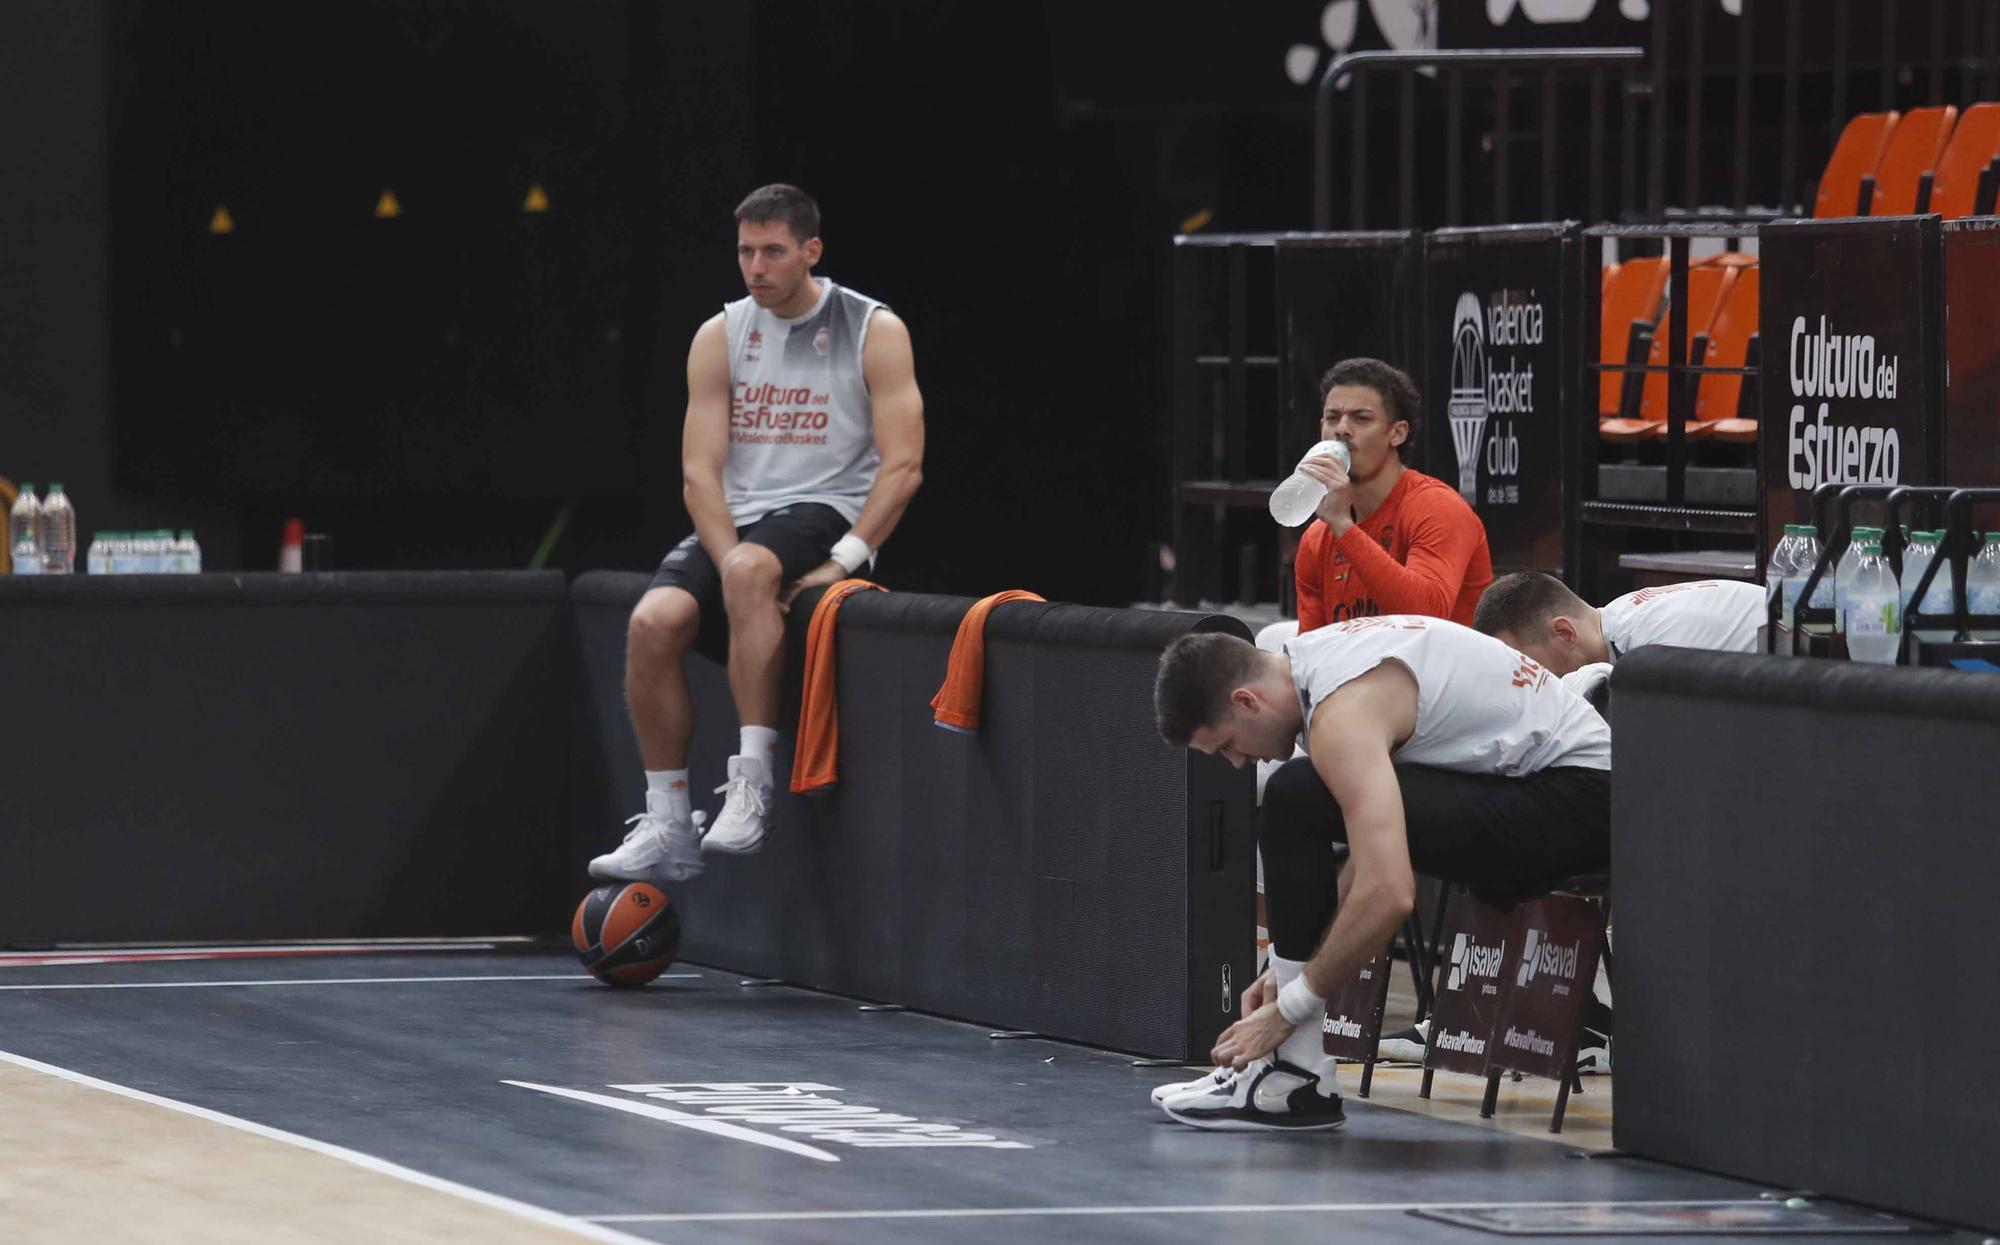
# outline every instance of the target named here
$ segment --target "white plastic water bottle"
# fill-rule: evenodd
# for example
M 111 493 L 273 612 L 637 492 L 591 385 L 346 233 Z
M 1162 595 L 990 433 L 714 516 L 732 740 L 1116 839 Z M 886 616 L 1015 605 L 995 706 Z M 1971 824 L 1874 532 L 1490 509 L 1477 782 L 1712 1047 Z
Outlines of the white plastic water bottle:
M 1326 488 L 1321 482 L 1296 469 L 1294 473 L 1274 489 L 1269 500 L 1269 508 L 1273 519 L 1285 527 L 1298 527 L 1310 521 L 1325 496 Z M 1318 443 L 1302 457 L 1301 464 L 1307 459 L 1323 455 L 1333 457 L 1345 471 L 1351 464 L 1351 456 L 1347 444 L 1337 440 L 1326 440 Z
M 94 533 L 86 554 L 86 573 L 93 576 L 107 574 L 109 570 L 109 560 L 108 533 L 102 531 Z
M 2000 532 L 1989 532 L 1977 556 L 1968 562 L 1966 585 L 1968 611 L 1973 614 L 2000 614 Z M 2000 640 L 2000 631 L 1988 628 L 1972 630 L 1972 638 L 1982 640 Z
M 1903 617 L 1907 619 L 1911 613 L 1916 589 L 1926 571 L 1936 558 L 1937 547 L 1928 531 L 1918 531 L 1911 534 L 1903 554 L 1902 570 L 1899 582 L 1899 602 Z M 1933 599 L 1928 591 L 1925 600 Z
M 1822 548 L 1817 537 L 1817 528 L 1810 524 L 1798 525 L 1800 541 L 1797 563 L 1798 567 L 1799 583 L 1794 602 L 1796 607 L 1796 596 L 1803 593 L 1805 583 L 1818 563 L 1822 553 Z M 1832 573 L 1823 576 L 1815 587 L 1807 608 L 1822 609 L 1831 609 L 1834 602 Z
M 1913 537 L 1916 544 L 1912 552 L 1906 554 L 1904 584 L 1904 623 L 1907 631 L 1910 627 L 1910 616 L 1913 611 L 1934 617 L 1949 617 L 1954 609 L 1955 575 L 1950 559 L 1943 554 L 1944 531 L 1916 532 Z M 1922 558 L 1936 565 L 1937 569 L 1931 585 L 1920 602 L 1913 602 L 1911 598 L 1922 573 L 1921 565 L 1913 575 L 1910 566 L 1912 558 Z M 1950 640 L 1952 633 L 1949 628 L 1927 628 L 1916 633 L 1922 639 L 1931 643 Z
M 1907 619 L 1912 611 L 1927 614 L 1947 614 L 1952 611 L 1952 561 L 1938 552 L 1944 545 L 1944 532 L 1910 532 L 1910 546 L 1902 555 L 1902 616 Z M 1924 600 L 1916 603 L 1916 586 L 1924 577 L 1924 571 L 1933 562 L 1938 562 L 1938 572 L 1924 592 Z
M 32 534 L 24 530 L 15 540 L 11 549 L 12 573 L 18 576 L 43 574 L 43 559 L 38 546 Z
M 1834 576 L 1833 604 L 1835 611 L 1835 631 L 1844 631 L 1847 615 L 1847 593 L 1859 565 L 1863 546 L 1872 541 L 1879 545 L 1883 529 L 1868 527 L 1853 527 L 1847 547 L 1838 562 Z
M 1849 657 L 1853 660 L 1881 664 L 1894 664 L 1901 640 L 1898 600 L 1899 589 L 1877 542 L 1872 540 L 1860 546 L 1855 570 L 1848 583 L 1845 627 Z
M 198 574 L 201 570 L 201 555 L 200 548 L 191 530 L 183 529 L 175 545 L 177 569 L 180 574 Z
M 73 573 L 77 536 L 76 512 L 66 495 L 62 484 L 52 482 L 47 496 L 42 505 L 37 530 L 45 574 L 66 575 Z
M 111 574 L 131 574 L 137 571 L 137 560 L 134 548 L 133 534 L 129 532 L 117 532 L 112 534 L 109 542 L 109 569 Z
M 33 483 L 24 483 L 10 511 L 10 552 L 13 564 L 13 573 L 17 575 L 39 574 L 42 570 L 42 558 L 39 537 L 40 502 L 35 496 Z
M 1791 627 L 1798 592 L 1802 584 L 1797 567 L 1797 553 L 1800 544 L 1796 525 L 1786 525 L 1783 536 L 1773 549 L 1766 570 L 1767 604 L 1771 597 L 1778 597 L 1780 618 L 1784 626 Z

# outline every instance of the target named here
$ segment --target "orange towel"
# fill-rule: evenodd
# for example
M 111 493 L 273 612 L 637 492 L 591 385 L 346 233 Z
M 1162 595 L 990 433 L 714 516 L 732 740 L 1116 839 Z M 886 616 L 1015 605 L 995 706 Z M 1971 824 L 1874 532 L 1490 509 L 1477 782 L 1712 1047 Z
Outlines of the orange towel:
M 945 682 L 931 701 L 936 726 L 964 733 L 975 733 L 979 725 L 983 693 L 984 653 L 984 626 L 993 607 L 1012 601 L 1046 601 L 1041 595 L 1022 590 L 1008 590 L 983 598 L 972 606 L 958 628 L 949 659 Z
M 804 659 L 803 688 L 791 785 L 793 793 L 809 793 L 838 783 L 837 664 L 834 643 L 837 613 L 843 601 L 860 591 L 887 591 L 879 585 L 863 579 L 845 579 L 830 586 L 818 602 L 809 626 Z

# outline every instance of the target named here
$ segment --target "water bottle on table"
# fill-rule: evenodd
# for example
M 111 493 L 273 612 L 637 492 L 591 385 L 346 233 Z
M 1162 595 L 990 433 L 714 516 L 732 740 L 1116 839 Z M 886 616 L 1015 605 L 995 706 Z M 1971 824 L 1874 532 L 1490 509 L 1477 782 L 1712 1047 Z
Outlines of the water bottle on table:
M 1803 581 L 1798 565 L 1800 543 L 1797 525 L 1786 525 L 1784 535 L 1774 548 L 1766 569 L 1767 602 L 1772 596 L 1778 598 L 1780 623 L 1787 628 L 1792 626 L 1797 597 Z
M 1855 571 L 1849 579 L 1845 623 L 1848 652 L 1852 660 L 1879 664 L 1894 664 L 1902 638 L 1899 608 L 1899 587 L 1882 554 L 1879 542 L 1872 540 L 1860 546 Z
M 1882 529 L 1871 527 L 1853 527 L 1847 546 L 1837 564 L 1833 578 L 1833 606 L 1835 610 L 1835 631 L 1844 631 L 1847 617 L 1847 594 L 1860 564 L 1863 547 L 1870 542 L 1875 542 L 1879 554 L 1879 543 L 1883 534 Z
M 2000 615 L 2000 532 L 1988 532 L 1976 558 L 1968 559 L 1966 589 L 1968 611 L 1972 614 Z M 1985 641 L 2000 640 L 2000 630 L 1983 628 L 1971 630 L 1971 638 Z
M 1322 483 L 1296 468 L 1294 473 L 1274 489 L 1269 500 L 1269 508 L 1273 519 L 1285 527 L 1298 527 L 1310 521 L 1324 497 L 1327 490 Z M 1302 459 L 1301 463 L 1316 456 L 1331 456 L 1346 470 L 1351 461 L 1348 445 L 1336 439 L 1318 442 Z
M 40 503 L 36 497 L 32 483 L 24 483 L 10 511 L 10 551 L 13 575 L 39 575 L 43 569 L 43 560 L 39 538 Z
M 48 496 L 42 504 L 37 529 L 44 574 L 65 575 L 73 572 L 76 547 L 76 513 L 65 493 L 62 483 L 51 483 Z

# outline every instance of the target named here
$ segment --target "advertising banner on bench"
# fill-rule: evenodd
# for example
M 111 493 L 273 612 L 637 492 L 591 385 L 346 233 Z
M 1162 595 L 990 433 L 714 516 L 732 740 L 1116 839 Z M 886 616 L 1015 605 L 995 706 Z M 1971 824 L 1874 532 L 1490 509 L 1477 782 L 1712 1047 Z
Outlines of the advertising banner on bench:
M 1494 1066 L 1560 1081 L 1574 1063 L 1583 1010 L 1594 984 L 1604 928 L 1602 909 L 1586 900 L 1566 895 L 1551 895 L 1519 906 L 1514 914 L 1522 946 L 1503 999 L 1492 1052 Z
M 1477 1075 L 1485 1073 L 1492 1054 L 1492 1041 L 1510 974 L 1515 972 L 1518 949 L 1514 943 L 1515 917 L 1478 901 L 1462 891 L 1452 895 L 1447 908 L 1443 962 L 1441 966 L 1425 1067 Z
M 1320 378 L 1336 363 L 1351 357 L 1375 357 L 1422 379 L 1422 347 L 1415 338 L 1422 297 L 1420 236 L 1412 231 L 1288 234 L 1276 242 L 1276 289 L 1279 324 L 1280 478 L 1319 440 Z
M 1323 1050 L 1326 1055 L 1362 1062 L 1375 1056 L 1385 1010 L 1392 962 L 1386 945 L 1383 950 L 1365 963 L 1351 981 L 1327 999 L 1325 1015 L 1322 1022 Z
M 1760 230 L 1762 402 L 1761 421 L 1762 497 L 1760 566 L 1786 524 L 1811 522 L 1811 492 L 1822 483 L 1927 485 L 1938 482 L 1943 390 L 1943 328 L 1940 230 L 1934 217 L 1771 222 Z
M 1562 415 L 1569 379 L 1566 359 L 1574 329 L 1574 281 L 1564 278 L 1575 267 L 1579 230 L 1573 223 L 1433 231 L 1426 238 L 1427 308 L 1423 335 L 1427 363 L 1422 382 L 1428 422 L 1423 469 L 1455 485 L 1484 521 L 1496 570 L 1562 570 L 1562 485 L 1565 478 Z

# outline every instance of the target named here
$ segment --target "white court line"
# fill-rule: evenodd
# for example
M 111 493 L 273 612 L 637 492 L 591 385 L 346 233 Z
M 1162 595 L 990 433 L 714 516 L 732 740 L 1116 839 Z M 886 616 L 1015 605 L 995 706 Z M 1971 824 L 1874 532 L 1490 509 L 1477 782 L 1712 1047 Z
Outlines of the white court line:
M 421 943 L 352 943 L 120 949 L 64 949 L 30 952 L 0 952 L 0 968 L 24 968 L 91 964 L 275 958 L 339 955 L 370 955 L 416 953 L 455 953 L 498 950 L 493 942 Z
M 758 1132 L 743 1126 L 650 1103 L 642 1103 L 589 1092 L 515 1080 L 502 1080 L 504 1084 L 538 1091 L 679 1125 L 693 1130 L 744 1141 L 823 1162 L 838 1163 L 840 1158 L 828 1151 L 791 1139 Z
M 91 990 L 268 986 L 294 986 L 495 981 L 589 981 L 594 979 L 584 973 L 496 976 L 446 976 L 206 981 L 0 984 L 0 991 Z M 698 973 L 667 973 L 657 979 L 696 979 L 703 975 Z
M 454 1196 L 541 1224 L 569 1231 L 587 1239 L 626 1245 L 658 1245 L 651 1242 L 570 1216 L 411 1169 L 368 1154 L 165 1097 L 120 1085 L 0 1050 L 0 1061 L 137 1101 L 166 1108 L 272 1140 L 283 1142 L 424 1188 Z
M 594 1223 L 728 1222 L 1076 1216 L 1223 1214 L 1260 1213 L 1357 1213 L 1426 1210 L 1623 1208 L 1665 1205 L 1698 1207 L 1771 1206 L 1772 1202 L 1756 1199 L 1701 1200 L 1689 1199 L 1660 1199 L 1655 1201 L 1393 1202 L 1183 1205 L 1131 1205 L 848 1211 L 623 1214 L 583 1216 Z

